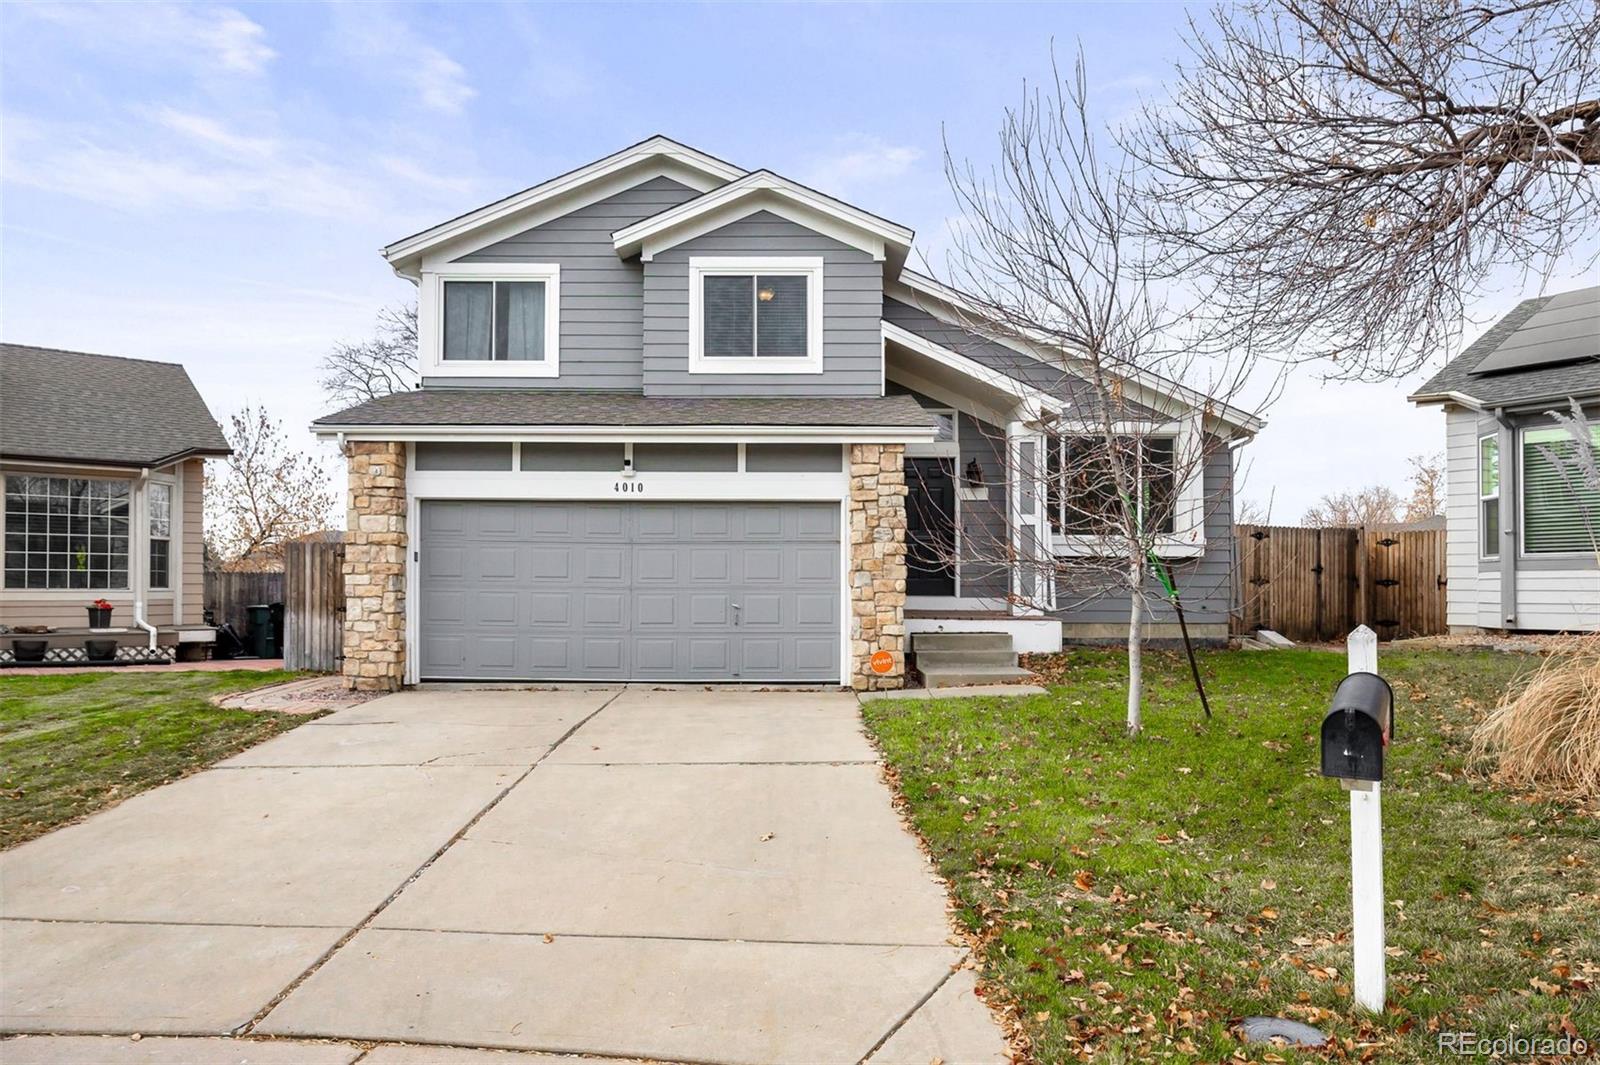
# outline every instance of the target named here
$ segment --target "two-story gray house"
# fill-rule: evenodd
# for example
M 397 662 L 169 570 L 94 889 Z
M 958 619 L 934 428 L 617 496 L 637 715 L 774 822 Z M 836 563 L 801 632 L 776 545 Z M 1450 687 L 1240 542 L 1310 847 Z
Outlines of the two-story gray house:
M 382 252 L 397 273 L 418 285 L 421 386 L 321 418 L 315 432 L 340 443 L 350 466 L 345 673 L 355 686 L 387 688 L 434 679 L 814 682 L 869 688 L 901 685 L 908 635 L 924 630 L 1009 633 L 1017 651 L 1057 649 L 1066 638 L 1115 638 L 1128 613 L 1126 599 L 1066 597 L 1034 584 L 1041 560 L 1085 550 L 1080 538 L 1064 534 L 1045 456 L 1071 444 L 1072 388 L 1045 368 L 1048 353 L 978 334 L 963 296 L 908 268 L 911 230 L 766 170 L 747 171 L 666 138 L 657 137 L 396 242 Z M 1195 633 L 1225 640 L 1230 598 L 1231 446 L 1255 434 L 1260 423 L 1223 405 L 1130 381 L 1125 385 L 1174 443 L 1151 457 L 1202 447 L 1205 467 L 1180 485 L 1161 553 L 1174 564 Z

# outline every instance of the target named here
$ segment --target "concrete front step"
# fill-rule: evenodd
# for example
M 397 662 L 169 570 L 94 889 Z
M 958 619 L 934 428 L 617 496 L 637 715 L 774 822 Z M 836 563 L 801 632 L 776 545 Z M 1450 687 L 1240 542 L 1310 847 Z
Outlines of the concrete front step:
M 1033 673 L 1015 666 L 956 666 L 946 667 L 930 666 L 919 663 L 919 669 L 923 676 L 925 685 L 929 689 L 1023 682 L 1034 680 Z
M 977 666 L 1007 667 L 1017 665 L 1017 654 L 1009 648 L 990 649 L 929 650 L 924 648 L 917 651 L 917 663 L 924 668 L 931 666 L 937 668 Z
M 916 653 L 937 651 L 1003 650 L 1011 653 L 1013 647 L 1012 635 L 1005 632 L 922 632 L 912 634 L 912 651 Z

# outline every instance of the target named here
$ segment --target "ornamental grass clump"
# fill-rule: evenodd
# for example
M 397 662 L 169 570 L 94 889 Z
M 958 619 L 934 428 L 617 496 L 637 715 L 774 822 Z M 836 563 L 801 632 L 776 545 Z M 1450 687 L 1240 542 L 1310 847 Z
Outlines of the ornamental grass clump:
M 1553 647 L 1538 669 L 1524 681 L 1513 685 L 1506 702 L 1487 716 L 1474 733 L 1473 756 L 1492 765 L 1491 778 L 1502 785 L 1533 788 L 1555 795 L 1588 799 L 1600 798 L 1600 635 L 1567 638 Z

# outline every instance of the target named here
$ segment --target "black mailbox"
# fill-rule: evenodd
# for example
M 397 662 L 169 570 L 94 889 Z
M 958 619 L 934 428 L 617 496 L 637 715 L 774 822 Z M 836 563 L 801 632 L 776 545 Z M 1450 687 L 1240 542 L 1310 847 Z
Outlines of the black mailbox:
M 1393 736 L 1393 695 L 1389 683 L 1375 673 L 1360 672 L 1350 674 L 1340 682 L 1321 728 L 1322 775 L 1345 780 L 1379 781 L 1383 779 L 1384 750 Z

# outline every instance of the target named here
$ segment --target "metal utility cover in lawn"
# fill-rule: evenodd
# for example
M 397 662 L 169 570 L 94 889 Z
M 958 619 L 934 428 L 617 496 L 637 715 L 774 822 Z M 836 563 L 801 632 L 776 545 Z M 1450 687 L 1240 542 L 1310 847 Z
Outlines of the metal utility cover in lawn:
M 419 642 L 421 679 L 616 680 L 675 681 L 721 680 L 838 682 L 840 667 L 840 505 L 836 503 L 646 503 L 495 501 L 425 501 L 421 509 Z

